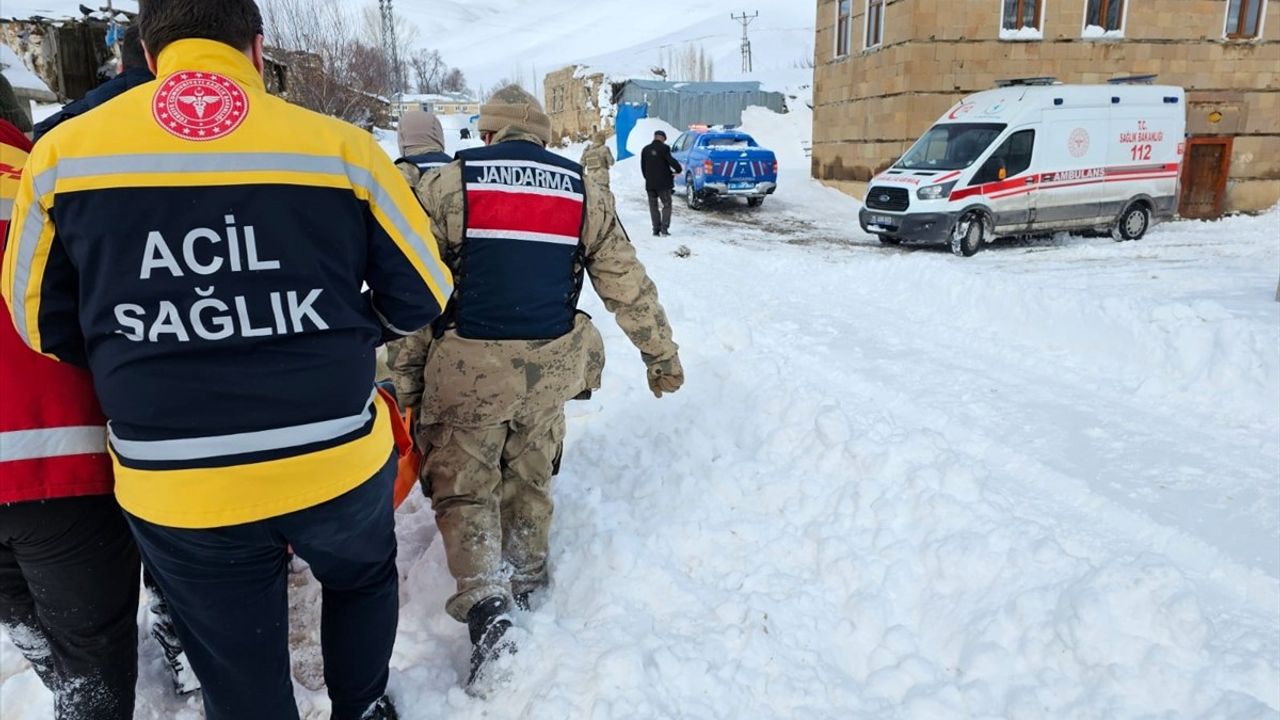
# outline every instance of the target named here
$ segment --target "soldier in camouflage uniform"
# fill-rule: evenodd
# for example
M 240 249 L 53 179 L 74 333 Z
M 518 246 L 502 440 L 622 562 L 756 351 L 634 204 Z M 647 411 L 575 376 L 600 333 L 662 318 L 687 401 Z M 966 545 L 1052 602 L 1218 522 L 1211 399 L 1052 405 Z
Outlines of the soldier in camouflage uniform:
M 407 337 L 392 369 L 400 404 L 418 409 L 417 441 L 425 454 L 422 482 L 431 498 L 457 590 L 445 606 L 452 617 L 468 624 L 473 645 L 471 684 L 487 661 L 514 648 L 501 639 L 511 623 L 506 614 L 513 605 L 527 608 L 530 593 L 547 585 L 548 533 L 553 509 L 550 482 L 565 435 L 564 403 L 599 386 L 604 363 L 604 342 L 588 316 L 575 310 L 584 272 L 646 362 L 649 387 L 657 397 L 678 390 L 685 380 L 670 327 L 656 291 L 618 219 L 610 191 L 582 177 L 580 166 L 545 150 L 551 136 L 549 121 L 535 98 L 514 85 L 499 91 L 481 110 L 479 128 L 487 146 L 461 152 L 457 162 L 422 180 L 417 191 L 430 216 L 446 263 L 458 273 L 455 296 L 436 330 Z
M 424 174 L 436 171 L 452 162 L 453 158 L 445 150 L 444 130 L 439 119 L 435 114 L 420 110 L 408 110 L 401 116 L 397 133 L 398 145 L 401 157 L 395 162 L 408 183 L 415 188 Z
M 610 188 L 610 169 L 615 163 L 614 155 L 606 145 L 606 136 L 602 131 L 594 135 L 592 143 L 584 152 L 581 159 L 581 164 L 586 172 L 588 179 L 599 183 L 606 188 Z

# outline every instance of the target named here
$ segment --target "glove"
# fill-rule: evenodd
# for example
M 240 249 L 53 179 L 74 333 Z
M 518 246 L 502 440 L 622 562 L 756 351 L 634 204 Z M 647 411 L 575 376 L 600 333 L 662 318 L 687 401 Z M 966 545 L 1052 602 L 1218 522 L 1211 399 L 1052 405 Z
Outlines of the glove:
M 669 359 L 652 363 L 647 367 L 647 376 L 649 388 L 657 398 L 661 398 L 664 393 L 674 393 L 681 388 L 685 380 L 683 371 L 678 355 Z

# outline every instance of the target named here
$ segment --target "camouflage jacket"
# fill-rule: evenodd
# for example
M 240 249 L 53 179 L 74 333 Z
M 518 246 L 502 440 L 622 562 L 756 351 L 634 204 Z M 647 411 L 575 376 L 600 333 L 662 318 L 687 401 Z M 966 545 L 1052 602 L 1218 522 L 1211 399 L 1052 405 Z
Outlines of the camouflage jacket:
M 586 389 L 598 389 L 604 364 L 604 345 L 597 329 L 584 313 L 579 315 L 572 332 L 551 341 L 484 341 L 461 338 L 452 330 L 433 340 L 429 329 L 399 341 L 390 366 L 400 404 L 417 407 L 416 415 L 425 423 L 441 423 L 467 427 L 482 427 L 497 424 L 565 403 Z M 616 213 L 612 194 L 600 184 L 588 180 L 584 234 L 584 269 L 593 286 L 647 364 L 669 360 L 678 352 L 655 286 L 643 267 Z M 456 163 L 424 177 L 417 191 L 431 218 L 445 264 L 457 269 L 464 239 L 464 208 L 465 192 L 460 164 Z M 534 137 L 517 133 L 499 137 L 499 141 L 536 141 Z
M 581 164 L 587 173 L 593 175 L 599 173 L 607 174 L 610 169 L 615 163 L 614 155 L 605 144 L 591 146 L 585 150 L 581 159 Z

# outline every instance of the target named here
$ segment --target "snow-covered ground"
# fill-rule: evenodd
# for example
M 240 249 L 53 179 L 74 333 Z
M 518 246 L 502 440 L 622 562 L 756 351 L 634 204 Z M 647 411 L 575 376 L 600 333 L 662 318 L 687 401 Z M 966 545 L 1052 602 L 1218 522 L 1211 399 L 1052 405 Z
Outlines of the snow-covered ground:
M 964 260 L 942 250 L 885 249 L 856 229 L 856 202 L 809 180 L 801 141 L 809 118 L 751 111 L 746 128 L 780 152 L 781 190 L 760 209 L 728 208 L 697 214 L 679 206 L 671 238 L 652 238 L 635 158 L 613 170 L 621 214 L 659 287 L 680 343 L 689 383 L 679 394 L 657 401 L 648 394 L 639 357 L 591 293 L 584 302 L 605 333 L 610 355 L 603 391 L 572 405 L 563 473 L 557 478 L 552 591 L 537 611 L 517 616 L 521 644 L 511 685 L 487 702 L 464 695 L 466 631 L 442 612 L 451 584 L 427 502 L 415 496 L 400 513 L 402 612 L 391 688 L 406 720 L 483 719 L 1080 718 L 1199 718 L 1229 720 L 1280 717 L 1280 304 L 1273 300 L 1280 269 L 1280 211 L 1212 223 L 1182 222 L 1161 226 L 1138 244 L 1072 237 L 1003 244 Z M 50 718 L 49 696 L 6 644 L 0 660 L 0 716 L 15 720 Z M 142 641 L 140 720 L 199 720 L 199 701 L 171 698 L 154 644 Z M 294 593 L 299 638 L 315 636 L 318 590 L 303 574 Z M 307 718 L 327 717 L 327 699 L 299 685 L 298 698 Z

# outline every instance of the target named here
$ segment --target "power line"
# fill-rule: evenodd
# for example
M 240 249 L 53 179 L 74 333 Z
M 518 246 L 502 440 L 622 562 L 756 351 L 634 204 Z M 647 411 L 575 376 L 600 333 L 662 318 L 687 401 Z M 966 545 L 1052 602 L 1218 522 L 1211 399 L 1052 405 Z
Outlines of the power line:
M 745 11 L 740 15 L 731 15 L 732 19 L 738 21 L 742 24 L 742 42 L 741 46 L 742 56 L 742 71 L 744 74 L 753 72 L 752 53 L 752 49 L 748 29 L 751 22 L 759 16 L 759 11 L 755 12 L 751 15 L 747 15 Z

